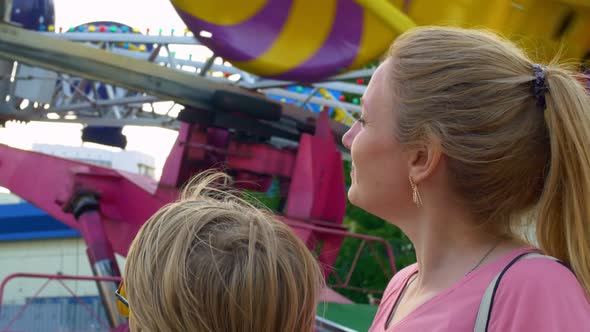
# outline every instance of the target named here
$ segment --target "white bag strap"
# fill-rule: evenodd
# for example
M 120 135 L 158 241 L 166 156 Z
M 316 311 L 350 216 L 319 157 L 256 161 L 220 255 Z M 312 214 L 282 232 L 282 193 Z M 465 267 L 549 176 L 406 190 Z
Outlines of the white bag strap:
M 544 258 L 553 260 L 565 265 L 565 264 L 556 258 L 538 253 L 524 253 L 514 258 L 510 263 L 509 262 L 506 266 L 490 283 L 486 289 L 482 298 L 475 323 L 474 332 L 487 332 L 488 330 L 494 299 L 498 287 L 503 276 L 511 266 L 521 259 L 538 258 Z

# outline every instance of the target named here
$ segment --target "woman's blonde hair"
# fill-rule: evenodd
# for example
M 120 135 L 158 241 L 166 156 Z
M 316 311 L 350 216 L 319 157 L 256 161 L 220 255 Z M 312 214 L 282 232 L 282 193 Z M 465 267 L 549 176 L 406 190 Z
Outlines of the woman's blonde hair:
M 545 83 L 549 91 L 545 93 L 546 107 L 541 106 L 532 89 L 535 80 L 533 62 L 514 44 L 492 33 L 484 31 L 437 27 L 422 27 L 410 31 L 397 38 L 390 50 L 392 90 L 398 124 L 395 133 L 398 140 L 407 146 L 426 144 L 434 139 L 440 143 L 448 161 L 449 180 L 461 202 L 485 225 L 502 234 L 527 238 L 515 230 L 515 220 L 523 220 L 525 215 L 534 216 L 526 219 L 536 231 L 535 241 L 544 252 L 570 264 L 584 288 L 590 295 L 590 100 L 582 81 L 587 82 L 583 75 L 551 62 L 544 71 Z
M 198 177 L 186 186 L 179 200 L 163 207 L 144 224 L 131 245 L 125 266 L 125 283 L 134 325 L 141 331 L 222 331 L 265 332 L 284 331 L 288 332 L 313 331 L 316 307 L 323 280 L 322 273 L 313 255 L 288 226 L 266 211 L 257 208 L 227 191 L 228 177 L 219 173 Z

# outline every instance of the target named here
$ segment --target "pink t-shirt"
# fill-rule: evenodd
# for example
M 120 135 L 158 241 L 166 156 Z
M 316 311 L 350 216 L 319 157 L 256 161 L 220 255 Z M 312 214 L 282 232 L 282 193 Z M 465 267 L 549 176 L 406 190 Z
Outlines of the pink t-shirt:
M 581 286 L 571 271 L 557 262 L 543 258 L 531 258 L 517 261 L 503 276 L 497 291 L 490 320 L 489 331 L 502 332 L 550 332 L 590 331 L 590 305 Z M 385 329 L 387 319 L 405 283 L 418 269 L 417 264 L 409 266 L 397 273 L 390 282 L 385 292 L 373 323 L 369 332 L 415 332 L 419 331 L 438 332 L 473 332 L 478 309 L 485 290 L 494 277 L 517 255 L 535 250 L 522 248 L 514 251 L 477 269 L 417 308 L 401 320 Z

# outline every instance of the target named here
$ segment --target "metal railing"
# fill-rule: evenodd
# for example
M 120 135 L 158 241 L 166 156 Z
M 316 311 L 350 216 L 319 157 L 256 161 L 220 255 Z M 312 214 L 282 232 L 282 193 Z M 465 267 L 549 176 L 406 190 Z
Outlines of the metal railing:
M 353 286 L 350 284 L 354 273 L 357 268 L 361 255 L 366 248 L 383 273 L 384 277 L 388 280 L 396 273 L 396 266 L 392 245 L 383 238 L 363 234 L 351 233 L 346 230 L 324 227 L 319 227 L 311 223 L 304 222 L 290 218 L 285 218 L 284 221 L 289 225 L 294 227 L 308 229 L 320 234 L 328 234 L 342 237 L 344 239 L 356 239 L 361 241 L 357 249 L 353 260 L 344 278 L 340 277 L 336 270 L 331 269 L 326 277 L 327 280 L 332 275 L 337 283 L 327 285 L 334 289 L 346 289 L 360 292 L 368 294 L 381 294 L 384 289 L 371 289 Z M 385 263 L 380 256 L 376 247 L 376 243 L 383 246 L 385 255 Z
M 317 316 L 316 317 L 316 325 L 315 323 L 316 332 L 359 332 L 356 330 L 354 330 L 341 325 L 324 318 Z
M 26 312 L 36 306 L 39 307 L 41 312 L 37 312 L 33 315 L 42 320 L 45 313 L 55 311 L 56 307 L 50 308 L 46 305 L 36 303 L 42 293 L 52 281 L 60 283 L 71 297 L 72 303 L 76 305 L 76 310 L 82 310 L 84 314 L 91 322 L 87 322 L 88 324 L 92 323 L 96 327 L 91 330 L 101 331 L 127 331 L 127 325 L 123 324 L 112 330 L 102 315 L 73 291 L 65 282 L 69 280 L 80 281 L 92 281 L 97 282 L 101 281 L 108 282 L 120 282 L 122 278 L 114 277 L 105 277 L 83 276 L 64 275 L 25 273 L 17 273 L 7 276 L 0 284 L 0 315 L 3 323 L 0 327 L 0 332 L 5 332 L 14 331 L 15 326 L 19 320 L 22 320 Z M 11 315 L 6 315 L 7 307 L 3 306 L 4 297 L 6 285 L 13 279 L 21 278 L 45 280 L 41 286 L 35 292 L 24 304 L 19 307 L 14 305 L 8 310 Z M 50 322 L 48 321 L 40 321 L 41 326 Z M 6 318 L 7 323 L 3 322 Z M 99 306 L 102 307 L 102 301 Z

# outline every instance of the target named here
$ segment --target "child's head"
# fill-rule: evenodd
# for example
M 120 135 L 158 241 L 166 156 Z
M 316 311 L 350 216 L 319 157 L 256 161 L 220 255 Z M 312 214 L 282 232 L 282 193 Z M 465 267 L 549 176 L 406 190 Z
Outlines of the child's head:
M 228 178 L 221 174 L 194 180 L 183 192 L 179 201 L 164 206 L 144 224 L 132 244 L 128 254 L 125 270 L 125 282 L 131 315 L 133 330 L 152 331 L 239 331 L 263 332 L 268 331 L 313 331 L 316 306 L 323 279 L 321 271 L 315 259 L 300 239 L 282 222 L 271 215 L 212 185 Z

